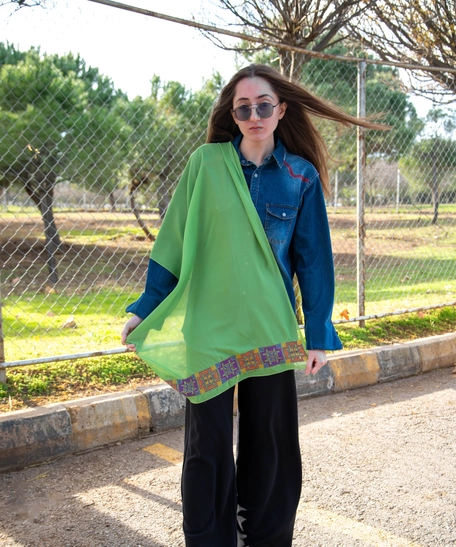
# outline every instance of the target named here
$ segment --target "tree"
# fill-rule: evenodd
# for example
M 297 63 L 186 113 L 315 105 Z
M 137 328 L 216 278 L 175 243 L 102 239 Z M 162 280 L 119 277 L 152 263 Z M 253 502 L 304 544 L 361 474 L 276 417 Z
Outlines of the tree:
M 53 215 L 53 198 L 55 185 L 63 179 L 86 184 L 91 177 L 103 186 L 102 180 L 111 180 L 121 161 L 117 152 L 117 144 L 122 132 L 120 123 L 115 121 L 111 112 L 114 104 L 123 95 L 110 89 L 109 80 L 99 75 L 97 69 L 87 68 L 80 56 L 41 56 L 39 50 L 33 49 L 23 55 L 15 55 L 11 52 L 6 57 L 15 64 L 4 64 L 0 69 L 0 124 L 1 134 L 6 136 L 0 140 L 0 179 L 4 187 L 10 184 L 22 187 L 38 208 L 43 219 L 48 259 L 49 280 L 54 283 L 58 280 L 55 255 L 61 243 Z
M 115 88 L 110 78 L 100 74 L 97 68 L 88 67 L 79 55 L 70 55 L 62 57 L 53 54 L 52 61 L 65 77 L 75 76 L 83 82 L 87 96 L 88 106 L 76 119 L 71 129 L 65 136 L 71 144 L 73 151 L 62 173 L 61 178 L 72 181 L 92 192 L 105 194 L 108 198 L 112 209 L 116 208 L 113 192 L 119 187 L 127 153 L 128 138 L 130 130 L 116 110 L 116 104 L 120 99 L 127 100 L 127 96 L 121 91 Z
M 366 112 L 368 116 L 382 116 L 378 119 L 392 128 L 388 131 L 367 131 L 365 135 L 367 166 L 365 182 L 370 186 L 369 196 L 385 193 L 386 189 L 386 180 L 385 173 L 397 168 L 397 161 L 412 146 L 423 127 L 423 122 L 419 118 L 414 106 L 405 92 L 397 69 L 372 65 L 366 65 Z M 313 58 L 303 67 L 302 82 L 312 92 L 335 103 L 353 115 L 357 113 L 357 67 L 355 63 Z M 333 177 L 338 179 L 338 199 L 343 191 L 347 197 L 355 195 L 357 148 L 357 134 L 355 130 L 343 128 L 325 120 L 315 120 L 324 135 L 330 154 L 336 161 L 331 164 Z M 363 53 L 359 45 L 346 41 L 329 50 L 334 55 L 341 56 L 360 57 Z
M 400 168 L 412 186 L 417 190 L 428 193 L 430 188 L 431 199 L 433 206 L 433 213 L 432 224 L 437 224 L 440 199 L 440 192 L 443 185 L 455 188 L 456 174 L 456 142 L 450 137 L 456 127 L 456 116 L 438 109 L 432 109 L 427 115 L 428 127 L 433 126 L 428 135 L 417 142 L 411 149 L 409 154 L 400 161 Z
M 366 154 L 371 157 L 380 157 L 385 161 L 396 161 L 399 156 L 405 154 L 423 128 L 423 122 L 419 119 L 415 108 L 404 91 L 398 70 L 394 68 L 367 64 L 366 75 L 366 104 L 367 116 L 381 116 L 380 121 L 391 127 L 391 131 L 367 131 L 366 136 Z M 327 59 L 313 58 L 303 65 L 299 81 L 311 92 L 338 105 L 342 109 L 356 116 L 358 91 L 357 87 L 358 69 L 356 63 Z M 352 129 L 342 128 L 332 122 L 317 119 L 316 122 L 324 135 L 331 156 L 337 160 L 337 169 L 342 170 L 350 170 L 354 168 L 356 160 L 356 132 Z M 361 59 L 365 55 L 359 44 L 347 40 L 327 50 L 329 54 L 341 57 L 357 57 Z M 254 62 L 264 62 L 278 68 L 278 60 L 272 58 L 272 53 L 261 52 L 257 54 L 248 54 L 248 58 Z M 340 138 L 343 131 L 344 138 Z
M 0 67 L 6 64 L 11 65 L 17 64 L 20 61 L 24 59 L 25 53 L 19 51 L 12 45 L 8 43 L 4 44 L 5 43 L 0 42 Z
M 128 151 L 128 140 L 131 129 L 114 109 L 93 105 L 76 120 L 71 132 L 67 136 L 73 149 L 71 157 L 62 170 L 61 179 L 71 181 L 93 193 L 106 195 L 112 210 L 116 207 L 114 193 L 120 186 L 124 173 Z
M 229 17 L 234 19 L 233 26 L 238 30 L 259 39 L 258 45 L 253 46 L 244 42 L 237 46 L 231 47 L 224 45 L 221 39 L 209 35 L 215 43 L 224 49 L 237 51 L 242 53 L 263 51 L 272 49 L 261 43 L 261 39 L 267 39 L 318 52 L 326 51 L 349 36 L 344 30 L 350 21 L 355 21 L 376 1 L 350 0 L 300 0 L 269 0 L 265 1 L 253 0 L 248 0 L 238 3 L 231 0 L 218 0 L 222 9 L 229 13 Z M 290 77 L 298 79 L 301 73 L 303 64 L 310 59 L 307 55 L 281 48 L 273 52 L 273 57 L 278 56 L 280 71 Z
M 397 69 L 372 65 L 368 65 L 366 71 L 366 116 L 380 116 L 380 121 L 391 127 L 391 131 L 366 131 L 366 152 L 368 156 L 379 156 L 390 161 L 394 161 L 408 150 L 422 128 L 422 123 L 419 119 L 415 108 L 402 88 L 402 83 Z M 355 63 L 344 63 L 334 60 L 326 60 L 314 58 L 304 65 L 301 80 L 306 87 L 315 94 L 328 100 L 355 116 L 357 111 L 357 67 Z M 339 167 L 352 168 L 355 162 L 356 152 L 356 134 L 351 130 L 352 138 L 340 138 L 341 128 L 332 123 L 318 120 L 322 129 L 331 154 L 340 162 Z M 330 49 L 328 53 L 339 56 L 362 57 L 363 51 L 358 44 L 347 41 Z
M 212 105 L 222 84 L 220 76 L 216 75 L 206 82 L 201 90 L 191 93 L 181 83 L 173 81 L 164 83 L 156 76 L 151 80 L 151 95 L 144 99 L 138 97 L 130 102 L 119 103 L 123 118 L 131 128 L 128 160 L 130 183 L 130 192 L 132 208 L 140 225 L 148 237 L 152 237 L 142 221 L 136 203 L 138 198 L 143 198 L 148 192 L 151 201 L 158 209 L 161 217 L 167 209 L 174 188 L 184 168 L 190 154 L 200 145 L 204 143 L 208 119 Z
M 348 23 L 350 34 L 381 59 L 387 61 L 423 65 L 427 76 L 439 84 L 445 93 L 449 93 L 452 101 L 456 90 L 456 72 L 448 71 L 456 68 L 456 3 L 452 0 L 383 0 L 379 2 L 365 2 L 366 11 L 360 21 Z M 426 67 L 440 67 L 441 71 L 426 71 Z

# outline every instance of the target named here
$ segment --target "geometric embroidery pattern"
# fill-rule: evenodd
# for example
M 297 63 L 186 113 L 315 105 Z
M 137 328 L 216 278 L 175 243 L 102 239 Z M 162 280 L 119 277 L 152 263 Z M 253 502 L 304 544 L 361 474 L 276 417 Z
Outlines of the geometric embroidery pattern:
M 198 382 L 200 391 L 204 393 L 221 385 L 220 377 L 216 367 L 210 367 L 197 375 Z
M 298 362 L 302 361 L 306 359 L 305 351 L 303 355 L 303 348 L 301 343 L 297 342 L 289 342 L 288 344 L 284 345 L 283 349 L 285 357 L 286 362 Z
M 256 369 L 260 368 L 261 364 L 261 358 L 258 350 L 253 350 L 246 353 L 237 356 L 239 364 L 241 371 L 245 372 Z
M 241 373 L 240 367 L 238 362 L 236 356 L 233 356 L 229 358 L 216 364 L 216 367 L 220 375 L 221 382 L 224 383 L 232 378 L 233 378 Z
M 183 394 L 187 396 L 195 396 L 201 393 L 197 381 L 196 375 L 193 375 L 185 379 L 178 379 L 177 382 L 178 391 Z
M 190 397 L 206 393 L 218 387 L 229 380 L 246 372 L 263 368 L 270 368 L 278 365 L 291 363 L 305 361 L 306 355 L 304 348 L 301 342 L 297 341 L 260 348 L 241 354 L 232 356 L 212 366 L 185 379 L 171 380 L 166 382 L 172 387 L 185 396 Z
M 264 366 L 269 368 L 274 366 L 285 362 L 284 354 L 282 351 L 282 345 L 277 345 L 260 349 L 260 355 L 263 362 Z

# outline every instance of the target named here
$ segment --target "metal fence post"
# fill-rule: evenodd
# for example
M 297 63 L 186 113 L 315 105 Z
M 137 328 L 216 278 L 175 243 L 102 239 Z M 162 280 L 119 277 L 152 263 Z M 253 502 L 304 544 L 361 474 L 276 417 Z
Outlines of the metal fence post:
M 365 192 L 364 178 L 366 163 L 365 138 L 365 129 L 358 126 L 357 131 L 357 231 L 357 290 L 358 316 L 362 317 L 365 316 L 365 254 L 364 250 L 365 240 Z M 358 117 L 363 118 L 366 114 L 366 61 L 361 61 L 358 65 Z M 365 327 L 365 321 L 360 319 L 359 326 Z
M 1 278 L 0 281 L 0 383 L 6 383 L 6 367 L 2 366 L 3 363 L 5 363 L 4 339 L 3 331 L 2 312 L 2 308 L 1 285 Z
M 336 170 L 335 175 L 335 180 L 334 199 L 334 205 L 335 213 L 337 210 L 338 199 L 339 183 L 339 170 Z

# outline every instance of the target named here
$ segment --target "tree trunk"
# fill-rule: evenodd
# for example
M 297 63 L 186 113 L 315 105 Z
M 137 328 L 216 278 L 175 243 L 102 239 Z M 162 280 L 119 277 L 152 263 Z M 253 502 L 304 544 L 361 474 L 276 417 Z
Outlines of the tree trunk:
M 38 208 L 41 214 L 44 226 L 45 242 L 45 247 L 47 255 L 47 261 L 49 277 L 49 281 L 54 284 L 58 282 L 58 275 L 55 255 L 61 244 L 60 237 L 56 225 L 52 207 L 53 205 L 53 185 L 52 181 L 44 180 L 35 185 L 34 182 L 29 180 L 25 186 L 26 191 Z M 48 179 L 52 177 L 48 175 L 44 178 Z
M 160 181 L 160 186 L 157 192 L 159 197 L 157 203 L 159 211 L 160 217 L 162 220 L 165 215 L 172 197 L 174 190 L 174 186 L 170 186 L 169 183 L 171 172 L 171 162 L 173 158 L 171 153 L 168 157 L 168 163 L 163 171 L 159 173 L 158 177 Z
M 167 188 L 166 184 L 167 183 L 163 182 L 158 191 L 159 198 L 158 201 L 158 206 L 160 218 L 163 219 L 165 215 L 171 200 L 172 193 L 171 189 Z
M 109 201 L 111 213 L 116 211 L 116 202 L 114 192 L 110 192 L 108 198 L 109 196 Z
M 287 50 L 279 50 L 279 54 L 280 72 L 290 80 L 299 81 L 301 78 L 303 66 L 307 60 L 305 55 L 293 51 Z
M 132 184 L 130 187 L 130 205 L 139 225 L 145 234 L 147 238 L 151 241 L 155 241 L 155 237 L 151 233 L 148 228 L 146 224 L 142 219 L 136 205 L 135 197 L 135 193 L 136 187 Z
M 54 284 L 58 282 L 57 262 L 55 256 L 58 249 L 61 244 L 60 238 L 56 226 L 52 208 L 52 198 L 47 193 L 40 205 L 40 210 L 44 225 L 44 230 L 46 242 L 45 245 L 47 256 L 47 261 L 49 276 L 49 281 Z
M 438 219 L 439 199 L 439 193 L 437 179 L 435 172 L 433 176 L 432 191 L 433 215 L 432 222 L 431 220 L 432 225 L 438 224 L 437 223 Z

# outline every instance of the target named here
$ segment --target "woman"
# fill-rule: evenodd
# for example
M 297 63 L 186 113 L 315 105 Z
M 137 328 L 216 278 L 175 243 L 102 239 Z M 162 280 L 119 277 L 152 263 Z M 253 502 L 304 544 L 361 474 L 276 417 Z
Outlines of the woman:
M 327 363 L 326 350 L 339 350 L 342 346 L 331 322 L 334 293 L 334 270 L 324 194 L 328 193 L 327 150 L 323 139 L 309 118 L 311 114 L 349 125 L 375 126 L 367 121 L 356 119 L 314 96 L 266 65 L 251 65 L 239 71 L 223 89 L 209 121 L 207 143 L 192 155 L 175 193 L 151 255 L 145 292 L 127 311 L 134 313 L 122 331 L 122 342 L 139 353 L 163 379 L 187 396 L 184 458 L 182 480 L 184 531 L 187 547 L 286 547 L 292 545 L 294 520 L 300 496 L 302 475 L 298 430 L 295 368 L 305 367 L 306 374 L 315 374 Z M 155 343 L 154 335 L 171 314 L 184 316 L 185 357 L 169 354 L 168 361 L 174 361 L 175 370 L 168 369 L 167 357 L 160 354 L 170 345 Z M 295 300 L 292 281 L 295 273 L 300 285 L 305 322 L 306 359 L 294 316 Z M 238 383 L 238 431 L 236 463 L 233 458 L 233 392 Z

